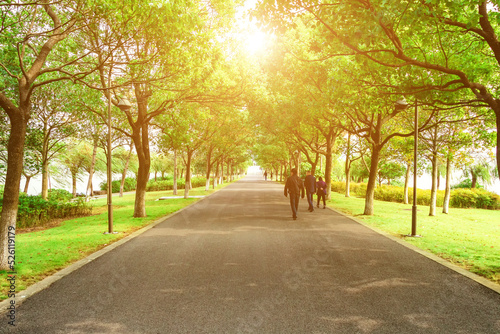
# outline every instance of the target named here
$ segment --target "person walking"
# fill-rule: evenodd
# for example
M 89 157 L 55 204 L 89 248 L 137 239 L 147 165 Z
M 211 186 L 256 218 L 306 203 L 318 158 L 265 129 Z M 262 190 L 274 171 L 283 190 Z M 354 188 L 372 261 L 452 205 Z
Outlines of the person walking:
M 297 215 L 299 200 L 299 196 L 304 197 L 304 186 L 302 180 L 298 177 L 297 173 L 297 169 L 293 168 L 291 171 L 291 175 L 287 178 L 284 189 L 284 194 L 286 198 L 289 195 L 291 209 L 292 211 L 292 216 L 295 221 L 297 219 Z
M 308 211 L 313 212 L 314 211 L 313 196 L 316 192 L 316 181 L 315 177 L 311 174 L 311 170 L 307 170 L 309 171 L 306 171 L 305 183 L 305 187 L 307 199 L 309 206 Z
M 266 182 L 267 180 L 267 171 L 265 171 L 263 175 L 265 179 Z
M 327 208 L 326 207 L 326 199 L 325 201 L 326 195 L 326 189 L 327 191 L 326 185 L 327 187 L 326 182 L 323 181 L 322 177 L 319 177 L 319 181 L 317 183 L 317 206 L 319 209 L 320 199 L 324 200 L 323 201 L 323 209 Z

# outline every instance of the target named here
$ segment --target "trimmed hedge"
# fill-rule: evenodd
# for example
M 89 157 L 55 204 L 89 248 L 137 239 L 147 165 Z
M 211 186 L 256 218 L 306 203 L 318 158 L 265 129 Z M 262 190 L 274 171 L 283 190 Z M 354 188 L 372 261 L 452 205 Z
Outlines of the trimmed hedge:
M 494 193 L 481 189 L 452 189 L 450 195 L 450 207 L 461 208 L 475 208 L 495 210 L 500 210 L 500 196 Z M 374 199 L 379 200 L 393 202 L 403 203 L 404 199 L 404 188 L 396 186 L 382 185 L 375 188 Z M 430 206 L 431 191 L 427 190 L 417 189 L 417 205 Z M 357 197 L 365 197 L 367 184 L 363 183 L 350 183 L 350 194 Z M 340 193 L 345 193 L 345 182 L 332 182 L 332 191 Z M 443 206 L 445 190 L 438 190 L 436 202 L 437 206 Z M 409 187 L 409 202 L 413 202 L 413 190 Z
M 156 181 L 153 179 L 147 182 L 146 191 L 165 191 L 173 189 L 173 179 L 168 179 Z M 191 179 L 192 188 L 204 186 L 206 185 L 206 178 L 202 177 L 195 177 Z M 184 189 L 185 185 L 185 179 L 177 179 L 177 189 Z
M 125 178 L 124 188 L 124 192 L 131 191 L 132 191 L 136 189 L 136 178 L 126 177 L 128 178 Z M 119 193 L 120 191 L 121 180 L 116 180 L 112 181 L 112 193 Z M 103 191 L 107 191 L 107 181 L 105 181 L 100 184 L 100 189 Z
M 55 190 L 50 191 L 52 195 L 48 200 L 44 200 L 41 196 L 30 196 L 22 192 L 19 197 L 18 211 L 16 224 L 17 228 L 28 228 L 37 226 L 41 226 L 48 223 L 54 219 L 68 218 L 78 216 L 86 216 L 92 214 L 92 206 L 80 198 L 69 201 L 60 199 L 65 196 L 65 191 Z M 0 201 L 4 201 L 1 197 Z

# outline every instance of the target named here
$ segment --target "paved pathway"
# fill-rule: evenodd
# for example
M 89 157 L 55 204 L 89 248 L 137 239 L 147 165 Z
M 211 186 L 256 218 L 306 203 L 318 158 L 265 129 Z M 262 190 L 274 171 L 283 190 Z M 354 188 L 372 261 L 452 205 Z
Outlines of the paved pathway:
M 298 221 L 292 221 L 288 202 L 282 193 L 282 185 L 248 177 L 203 200 L 60 280 L 27 300 L 17 309 L 17 333 L 121 333 L 162 333 L 301 333 L 500 333 L 500 295 L 353 221 L 330 210 L 318 210 L 309 214 L 305 201 L 301 201 Z

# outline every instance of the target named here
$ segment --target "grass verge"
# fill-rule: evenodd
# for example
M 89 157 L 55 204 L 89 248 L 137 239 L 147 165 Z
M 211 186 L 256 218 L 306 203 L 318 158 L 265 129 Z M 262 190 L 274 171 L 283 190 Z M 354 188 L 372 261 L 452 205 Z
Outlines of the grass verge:
M 421 249 L 431 252 L 457 265 L 500 285 L 500 211 L 477 209 L 466 209 L 450 208 L 449 214 L 443 214 L 438 208 L 436 216 L 432 217 L 428 215 L 429 210 L 428 206 L 418 206 L 417 217 L 417 232 L 422 238 L 404 237 L 411 232 L 411 205 L 380 201 L 374 200 L 375 215 L 371 216 L 363 216 L 365 198 L 347 198 L 342 194 L 332 192 L 332 199 L 327 205 L 362 220 L 369 225 L 401 238 Z
M 24 290 L 29 286 L 106 246 L 161 218 L 179 210 L 198 200 L 197 198 L 157 200 L 159 197 L 172 196 L 172 191 L 158 191 L 146 193 L 146 207 L 147 217 L 139 218 L 133 218 L 135 195 L 131 194 L 120 197 L 113 196 L 113 229 L 118 234 L 103 234 L 108 230 L 106 198 L 98 199 L 93 203 L 95 215 L 62 221 L 58 226 L 43 230 L 25 233 L 17 233 L 16 238 L 16 292 Z M 6 299 L 9 288 L 6 271 L 0 271 L 0 300 Z M 211 189 L 207 192 L 201 187 L 190 190 L 189 196 L 207 195 L 229 184 L 229 182 L 218 186 L 215 190 Z M 177 192 L 181 197 L 184 192 L 182 190 Z

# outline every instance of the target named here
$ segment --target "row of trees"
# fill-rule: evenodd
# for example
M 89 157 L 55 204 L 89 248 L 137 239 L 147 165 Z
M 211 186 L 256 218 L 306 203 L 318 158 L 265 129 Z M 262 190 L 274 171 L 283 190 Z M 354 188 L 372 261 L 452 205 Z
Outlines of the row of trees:
M 174 157 L 186 155 L 186 184 L 188 186 L 193 155 L 201 156 L 208 152 L 206 160 L 209 166 L 222 162 L 235 168 L 248 159 L 244 148 L 248 137 L 244 92 L 250 88 L 252 75 L 241 44 L 234 34 L 235 5 L 231 0 L 217 1 L 136 1 L 129 3 L 114 0 L 98 1 L 69 0 L 61 1 L 2 2 L 0 8 L 2 23 L 0 30 L 0 43 L 2 50 L 0 57 L 0 106 L 2 110 L 2 141 L 6 148 L 2 166 L 5 170 L 5 184 L 0 225 L 0 269 L 7 269 L 7 231 L 10 226 L 15 226 L 21 176 L 28 178 L 40 167 L 43 175 L 42 195 L 47 196 L 49 162 L 66 150 L 77 172 L 77 149 L 67 149 L 70 138 L 85 138 L 90 144 L 89 181 L 97 168 L 99 147 L 103 147 L 109 115 L 113 132 L 113 146 L 133 147 L 137 158 L 137 179 L 134 217 L 146 216 L 145 199 L 146 185 L 150 177 L 152 151 L 171 152 Z M 131 101 L 132 109 L 115 108 L 124 97 Z
M 269 90 L 268 95 L 251 106 L 258 111 L 262 148 L 259 153 L 262 163 L 284 165 L 292 161 L 299 166 L 298 151 L 314 170 L 322 154 L 325 158 L 325 179 L 330 180 L 333 154 L 341 155 L 345 161 L 346 183 L 351 179 L 350 173 L 353 162 L 366 165 L 368 180 L 364 214 L 374 214 L 373 196 L 380 170 L 389 171 L 398 163 L 406 165 L 408 181 L 413 156 L 414 108 L 419 110 L 418 125 L 421 161 L 426 158 L 432 166 L 432 197 L 430 215 L 435 214 L 438 165 L 446 165 L 446 189 L 449 196 L 451 170 L 453 166 L 474 170 L 472 166 L 485 163 L 493 157 L 488 155 L 498 138 L 499 113 L 496 84 L 499 59 L 496 50 L 498 9 L 486 1 L 459 1 L 453 2 L 425 1 L 396 2 L 355 0 L 328 3 L 323 1 L 273 1 L 261 0 L 254 14 L 276 37 L 275 49 L 262 64 Z

